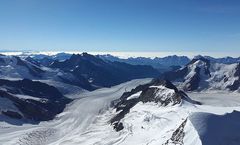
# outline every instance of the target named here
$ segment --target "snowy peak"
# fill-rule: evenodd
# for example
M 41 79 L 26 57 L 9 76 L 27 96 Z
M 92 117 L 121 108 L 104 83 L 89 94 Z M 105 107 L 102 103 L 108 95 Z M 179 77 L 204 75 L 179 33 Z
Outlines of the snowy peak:
M 240 83 L 239 78 L 240 67 L 239 63 L 231 64 L 226 64 L 216 63 L 212 62 L 206 58 L 201 56 L 197 56 L 189 63 L 184 67 L 174 71 L 167 72 L 163 74 L 162 78 L 167 79 L 172 81 L 180 88 L 186 91 L 202 90 L 211 89 L 216 89 L 225 90 L 227 89 L 233 91 L 238 90 L 240 87 Z
M 184 77 L 184 85 L 183 89 L 189 91 L 195 90 L 199 88 L 200 83 L 203 83 L 204 80 L 209 78 L 211 76 L 210 71 L 210 61 L 202 57 L 201 57 L 197 59 L 194 59 L 186 66 L 188 71 L 186 75 Z
M 137 87 L 129 92 L 125 92 L 120 99 L 113 102 L 114 108 L 116 108 L 117 114 L 117 115 L 113 117 L 110 121 L 116 131 L 121 131 L 124 127 L 121 121 L 131 110 L 132 108 L 138 104 L 153 103 L 163 107 L 166 106 L 173 106 L 181 103 L 182 99 L 186 97 L 179 91 L 177 89 L 172 83 L 166 80 L 162 80 L 156 79 L 149 83 L 150 84 L 141 85 Z
M 190 69 L 192 68 L 194 69 L 198 68 L 202 70 L 204 74 L 205 75 L 206 75 L 210 76 L 210 72 L 209 68 L 210 70 L 210 65 L 211 65 L 209 60 L 203 57 L 198 57 L 200 58 L 194 59 L 186 66 Z
M 170 104 L 173 105 L 180 103 L 181 99 L 180 95 L 178 94 L 179 92 L 177 88 L 169 81 L 165 80 L 154 79 L 151 83 L 145 85 L 141 85 L 137 87 L 129 92 L 125 92 L 120 99 L 121 100 L 123 101 L 128 100 L 126 101 L 136 100 L 137 102 L 141 102 L 140 101 L 144 103 L 151 102 L 157 103 L 162 106 L 166 106 Z
M 178 91 L 174 85 L 170 82 L 165 80 L 158 81 L 160 80 L 155 80 L 152 85 L 150 85 L 147 89 L 143 90 L 140 96 L 139 95 L 140 101 L 144 102 L 142 103 L 150 102 L 154 102 L 159 104 L 162 106 L 172 105 L 179 104 L 181 101 L 181 97 L 178 93 Z

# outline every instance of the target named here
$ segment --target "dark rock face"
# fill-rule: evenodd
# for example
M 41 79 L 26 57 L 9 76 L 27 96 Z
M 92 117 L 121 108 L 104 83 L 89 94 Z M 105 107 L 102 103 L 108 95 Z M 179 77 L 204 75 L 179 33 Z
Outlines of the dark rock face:
M 185 134 L 184 129 L 187 122 L 187 119 L 184 120 L 186 121 L 183 121 L 181 125 L 173 132 L 172 137 L 168 140 L 167 141 L 167 142 L 162 145 L 170 145 L 174 144 L 179 145 L 184 145 L 183 139 L 184 139 Z
M 97 87 L 92 86 L 88 81 L 89 80 L 86 80 L 83 76 L 79 76 L 74 80 L 70 80 L 61 76 L 58 76 L 58 77 L 61 81 L 61 82 L 72 85 L 78 86 L 84 89 L 91 91 L 96 89 Z
M 232 91 L 234 91 L 240 88 L 240 64 L 239 62 L 235 70 L 234 77 L 238 77 L 238 79 L 234 81 L 232 85 L 227 86 L 228 89 Z
M 99 58 L 92 55 L 86 54 L 88 53 L 84 53 L 80 55 L 73 55 L 68 59 L 62 62 L 56 61 L 50 66 L 53 68 L 58 68 L 64 71 L 72 73 L 72 74 L 78 78 L 83 78 L 88 81 L 91 85 L 95 86 L 104 87 L 108 87 L 119 84 L 123 82 L 128 81 L 134 79 L 140 78 L 155 77 L 159 75 L 159 72 L 151 67 L 152 66 L 138 65 L 132 65 L 120 62 L 115 62 L 105 61 Z
M 5 60 L 4 59 L 0 57 L 0 63 L 5 63 Z M 0 54 L 0 56 L 1 56 L 1 55 Z
M 25 60 L 37 66 L 41 66 L 41 65 L 38 61 L 34 59 L 29 56 L 26 58 L 25 59 Z
M 150 84 L 141 85 L 133 89 L 129 92 L 125 92 L 120 98 L 119 100 L 115 100 L 112 105 L 115 109 L 116 107 L 116 111 L 120 111 L 117 115 L 113 117 L 110 121 L 116 131 L 119 131 L 123 129 L 123 124 L 121 123 L 121 119 L 123 119 L 126 114 L 129 113 L 130 109 L 135 106 L 138 102 L 144 102 L 142 103 L 150 102 L 154 102 L 159 104 L 162 106 L 166 106 L 170 104 L 175 105 L 180 103 L 185 94 L 184 95 L 169 81 L 156 79 L 149 83 Z M 138 98 L 128 98 L 132 95 L 135 94 L 140 91 L 142 91 Z
M 48 57 L 45 57 L 41 59 L 36 60 L 40 63 L 40 64 L 44 66 L 48 67 L 55 61 L 53 59 Z
M 240 88 L 240 78 L 236 80 L 235 80 L 232 85 L 227 86 L 227 87 L 230 91 L 234 91 Z
M 8 110 L 6 111 L 2 111 L 3 114 L 12 118 L 19 119 L 23 118 L 22 117 L 19 113 L 12 111 Z
M 200 68 L 196 67 L 195 72 L 197 73 L 192 77 L 191 77 L 189 82 L 188 82 L 187 86 L 185 86 L 184 90 L 190 91 L 197 90 L 199 86 L 200 80 L 201 79 L 200 76 Z
M 240 63 L 238 63 L 235 74 L 233 75 L 235 76 L 238 77 L 236 76 L 240 77 Z
M 185 79 L 183 78 L 187 75 L 188 71 L 188 68 L 186 67 L 182 68 L 184 69 L 180 69 L 173 71 L 171 71 L 163 73 L 164 74 L 160 77 L 163 79 L 166 79 L 171 81 L 180 80 Z
M 2 114 L 8 115 L 7 116 L 20 119 L 22 117 L 36 121 L 43 121 L 53 119 L 55 115 L 63 111 L 67 103 L 71 102 L 71 100 L 63 96 L 55 87 L 47 85 L 47 84 L 35 81 L 32 81 L 27 79 L 16 81 L 12 81 L 0 79 L 0 88 L 2 88 L 2 90 L 0 90 L 0 96 L 8 99 L 12 101 L 13 103 L 24 116 L 22 116 L 16 113 L 17 112 L 6 111 Z M 16 95 L 26 95 L 37 99 L 23 98 L 22 98 Z
M 45 72 L 41 69 L 33 65 L 30 65 L 26 63 L 21 59 L 20 58 L 15 56 L 14 58 L 17 60 L 17 65 L 22 66 L 28 69 L 29 73 L 33 76 L 37 77 L 41 77 L 41 74 Z

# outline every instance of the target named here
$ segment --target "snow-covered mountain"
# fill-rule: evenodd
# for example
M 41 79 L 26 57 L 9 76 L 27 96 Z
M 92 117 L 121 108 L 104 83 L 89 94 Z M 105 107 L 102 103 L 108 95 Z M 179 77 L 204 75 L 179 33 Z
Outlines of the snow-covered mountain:
M 125 145 L 134 144 L 165 145 L 215 145 L 222 144 L 226 145 L 230 144 L 236 145 L 240 143 L 239 136 L 239 128 L 240 126 L 238 122 L 239 116 L 240 95 L 239 94 L 233 97 L 238 98 L 235 105 L 231 103 L 231 93 L 226 93 L 224 96 L 225 101 L 220 104 L 215 104 L 213 100 L 217 101 L 218 93 L 210 95 L 206 100 L 211 100 L 212 103 L 208 102 L 208 105 L 204 105 L 206 97 L 205 99 L 197 98 L 201 101 L 199 102 L 194 101 L 190 98 L 192 94 L 187 95 L 178 89 L 168 81 L 154 80 L 152 82 L 138 86 L 130 91 L 126 92 L 118 99 L 113 101 L 110 108 L 100 111 L 91 125 L 90 125 L 80 134 L 76 135 L 77 139 L 68 137 L 68 144 L 99 144 L 103 145 L 108 144 L 116 144 Z M 114 93 L 112 96 L 116 96 Z
M 239 138 L 239 131 L 240 127 L 238 122 L 239 118 L 240 104 L 240 98 L 239 93 L 231 97 L 231 93 L 222 94 L 225 101 L 218 102 L 216 98 L 220 98 L 219 94 L 209 94 L 207 98 L 201 99 L 201 96 L 196 96 L 200 103 L 190 99 L 193 94 L 190 93 L 186 94 L 179 90 L 172 84 L 168 81 L 155 80 L 151 82 L 144 80 L 135 80 L 110 88 L 101 89 L 84 93 L 78 97 L 80 98 L 73 101 L 64 111 L 51 121 L 41 123 L 37 125 L 23 124 L 19 126 L 0 121 L 0 143 L 5 144 L 13 145 L 17 144 L 21 145 L 30 144 L 35 145 L 39 144 L 58 145 L 63 144 L 72 145 L 79 144 L 77 145 L 95 144 L 104 145 L 108 144 L 115 145 L 143 144 L 156 145 L 174 145 L 178 144 L 185 145 L 213 145 L 226 144 L 237 145 L 240 143 Z M 115 123 L 119 124 L 117 127 Z
M 198 103 L 198 102 L 191 100 L 184 92 L 180 91 L 170 82 L 166 80 L 162 80 L 156 79 L 145 85 L 141 85 L 137 87 L 130 92 L 126 92 L 121 96 L 119 100 L 115 100 L 113 103 L 114 108 L 116 108 L 117 115 L 112 118 L 110 122 L 113 124 L 115 130 L 118 131 L 123 130 L 124 126 L 122 122 L 127 114 L 130 114 L 131 112 L 130 110 L 139 104 L 144 103 L 142 104 L 149 103 L 155 103 L 159 106 L 164 106 L 162 107 L 169 106 L 173 106 L 182 103 L 182 100 L 190 101 L 192 103 Z
M 239 123 L 240 115 L 240 93 L 238 92 L 240 83 L 240 64 L 236 63 L 230 64 L 220 63 L 210 60 L 206 57 L 198 56 L 181 68 L 176 70 L 165 73 L 162 78 L 154 79 L 142 79 L 125 82 L 131 79 L 158 76 L 159 72 L 149 66 L 136 65 L 132 65 L 121 62 L 103 60 L 95 56 L 84 53 L 80 55 L 72 55 L 67 59 L 63 53 L 62 60 L 46 57 L 51 61 L 47 62 L 38 61 L 47 58 L 44 56 L 37 59 L 31 56 L 18 57 L 0 55 L 0 129 L 0 144 L 15 145 L 60 145 L 64 144 L 71 145 L 90 145 L 94 144 L 103 145 L 126 145 L 137 144 L 160 145 L 239 145 L 240 143 L 240 127 Z M 83 88 L 90 90 L 86 92 Z M 110 88 L 101 88 L 107 86 Z
M 104 61 L 101 59 L 92 55 L 85 53 L 81 54 L 73 55 L 62 53 L 55 55 L 51 56 L 41 55 L 29 55 L 31 56 L 23 55 L 20 57 L 16 56 L 12 56 L 0 55 L 0 68 L 1 66 L 0 75 L 1 77 L 7 79 L 22 79 L 24 78 L 36 80 L 50 80 L 64 83 L 81 87 L 87 90 L 93 90 L 102 87 L 108 87 L 119 84 L 123 82 L 128 81 L 132 79 L 156 77 L 160 75 L 159 71 L 155 69 L 150 66 L 144 65 L 131 65 L 126 63 L 120 62 L 116 62 Z
M 229 64 L 225 64 L 212 62 L 204 57 L 198 57 L 196 58 L 195 58 L 189 63 L 186 66 L 179 69 L 175 71 L 166 72 L 163 76 L 163 78 L 173 81 L 181 88 L 188 91 L 199 90 L 204 90 L 208 89 L 213 90 L 217 89 L 218 90 L 229 90 L 234 91 L 239 90 L 240 86 L 240 63 Z

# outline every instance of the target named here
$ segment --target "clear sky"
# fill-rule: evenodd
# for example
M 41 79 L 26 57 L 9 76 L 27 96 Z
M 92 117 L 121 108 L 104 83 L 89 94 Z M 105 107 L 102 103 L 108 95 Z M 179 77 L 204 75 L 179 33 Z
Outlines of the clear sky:
M 0 0 L 0 50 L 23 50 L 60 51 L 162 51 L 190 51 L 205 52 L 209 51 L 213 52 L 218 51 L 240 53 L 240 0 Z

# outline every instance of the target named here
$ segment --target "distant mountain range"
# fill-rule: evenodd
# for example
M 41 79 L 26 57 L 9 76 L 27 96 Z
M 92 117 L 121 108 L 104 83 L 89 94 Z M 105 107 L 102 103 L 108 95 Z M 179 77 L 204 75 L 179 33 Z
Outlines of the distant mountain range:
M 134 65 L 150 65 L 156 69 L 161 70 L 159 71 L 164 71 L 178 68 L 179 66 L 183 66 L 190 62 L 191 60 L 189 57 L 185 56 L 180 56 L 174 55 L 163 57 L 147 58 L 149 57 L 139 57 L 133 58 L 135 57 L 130 57 L 125 59 L 114 56 L 110 54 L 105 54 L 107 55 L 96 55 L 96 57 L 98 57 L 104 60 L 113 61 L 123 62 L 128 63 Z M 55 55 L 34 54 L 25 54 L 19 55 L 19 57 L 26 58 L 26 57 L 30 57 L 34 59 L 35 60 L 40 62 L 46 66 L 50 65 L 54 60 L 57 60 L 62 61 L 70 58 L 72 54 L 66 53 L 59 53 Z M 195 57 L 204 57 L 211 61 L 212 62 L 228 64 L 231 64 L 240 62 L 240 57 L 237 58 L 229 57 L 216 58 L 209 56 L 202 56 L 200 55 Z
M 87 53 L 77 54 L 72 55 L 64 53 L 51 56 L 41 55 L 30 55 L 12 56 L 0 55 L 0 78 L 1 76 L 0 87 L 1 92 L 0 103 L 6 101 L 10 102 L 15 111 L 0 108 L 3 114 L 17 118 L 23 118 L 37 120 L 47 120 L 53 118 L 55 115 L 63 110 L 65 106 L 72 99 L 68 100 L 62 93 L 65 85 L 71 88 L 78 87 L 90 91 L 104 87 L 110 87 L 133 79 L 146 78 L 158 78 L 171 81 L 180 89 L 187 91 L 197 91 L 213 89 L 235 91 L 240 91 L 240 67 L 239 58 L 233 58 L 229 57 L 225 58 L 217 59 L 210 57 L 197 56 L 191 60 L 187 57 L 183 56 L 170 56 L 162 58 L 155 58 L 153 59 L 140 57 L 136 58 L 121 59 L 110 55 L 99 55 L 95 56 Z M 34 113 L 39 114 L 43 113 L 42 109 L 46 110 L 47 116 L 41 115 L 44 118 L 38 118 L 28 111 L 29 108 L 39 111 Z M 49 106 L 56 101 L 60 103 L 59 110 L 54 110 Z M 41 89 L 47 89 L 56 92 L 56 97 L 53 95 L 42 92 Z M 37 88 L 31 88 L 34 86 L 40 87 L 41 91 Z M 21 108 L 21 106 L 25 106 L 27 108 Z M 53 85 L 51 86 L 47 85 L 46 83 Z M 45 100 L 45 102 L 40 101 Z M 124 102 L 129 103 L 129 101 Z
M 122 59 L 109 55 L 96 56 L 85 53 L 73 55 L 63 53 L 52 56 L 40 55 L 30 55 L 12 56 L 0 55 L 0 125 L 1 131 L 0 142 L 4 144 L 80 144 L 154 144 L 167 145 L 180 144 L 195 145 L 209 144 L 213 145 L 224 144 L 239 144 L 239 103 L 238 96 L 227 96 L 223 99 L 218 100 L 220 96 L 219 90 L 227 91 L 226 95 L 240 93 L 240 65 L 239 58 L 225 58 L 217 59 L 207 56 L 196 56 L 192 60 L 184 56 L 170 56 L 162 58 L 134 58 Z M 206 98 L 191 97 L 191 95 L 204 93 L 211 96 Z M 209 90 L 217 91 L 217 95 L 213 97 Z M 151 79 L 138 79 L 140 78 L 155 78 Z
M 149 65 L 163 72 L 163 71 L 170 70 L 174 69 L 175 67 L 179 67 L 184 65 L 188 63 L 190 60 L 188 57 L 184 56 L 176 56 L 176 55 L 164 57 L 162 58 L 157 57 L 153 59 L 149 58 L 143 57 L 132 58 L 132 57 L 125 59 L 121 59 L 121 58 L 110 55 L 97 55 L 97 57 L 101 58 L 104 60 L 108 60 L 114 62 L 114 61 L 123 62 L 135 65 Z
M 70 58 L 64 61 L 60 61 L 56 60 L 48 67 L 55 68 L 57 68 L 66 72 L 72 73 L 72 74 L 78 78 L 84 78 L 87 82 L 93 86 L 98 87 L 109 87 L 130 80 L 134 79 L 141 78 L 155 77 L 160 76 L 160 72 L 150 66 L 144 65 L 132 65 L 125 63 L 121 62 L 117 62 L 105 61 L 99 58 L 92 55 L 85 53 L 81 53 L 83 54 L 76 54 L 78 55 L 73 54 Z
M 178 68 L 187 64 L 192 60 L 186 56 L 178 56 L 174 55 L 165 57 L 157 57 L 153 58 L 139 57 L 133 58 L 131 57 L 126 59 L 122 59 L 118 57 L 107 54 L 108 55 L 96 55 L 99 57 L 105 60 L 123 62 L 135 65 L 150 65 L 155 68 L 161 71 L 166 71 Z M 201 55 L 194 57 L 203 57 L 211 61 L 211 62 L 227 64 L 231 64 L 240 62 L 240 57 L 236 58 L 230 57 L 219 58 L 215 58 L 208 56 L 199 56 Z
M 105 61 L 95 56 L 84 53 L 82 54 L 72 55 L 69 57 L 64 54 L 59 54 L 55 56 L 47 57 L 40 55 L 32 57 L 28 56 L 25 57 L 0 55 L 0 105 L 0 113 L 11 118 L 18 119 L 36 121 L 40 121 L 53 119 L 55 115 L 63 111 L 67 103 L 71 102 L 71 99 L 67 98 L 62 94 L 65 91 L 61 89 L 67 87 L 73 88 L 77 86 L 90 91 L 104 87 L 110 87 L 133 79 L 158 77 L 161 73 L 159 71 L 150 66 L 144 65 L 133 65 L 121 62 L 117 62 Z M 45 60 L 50 60 L 47 64 Z

